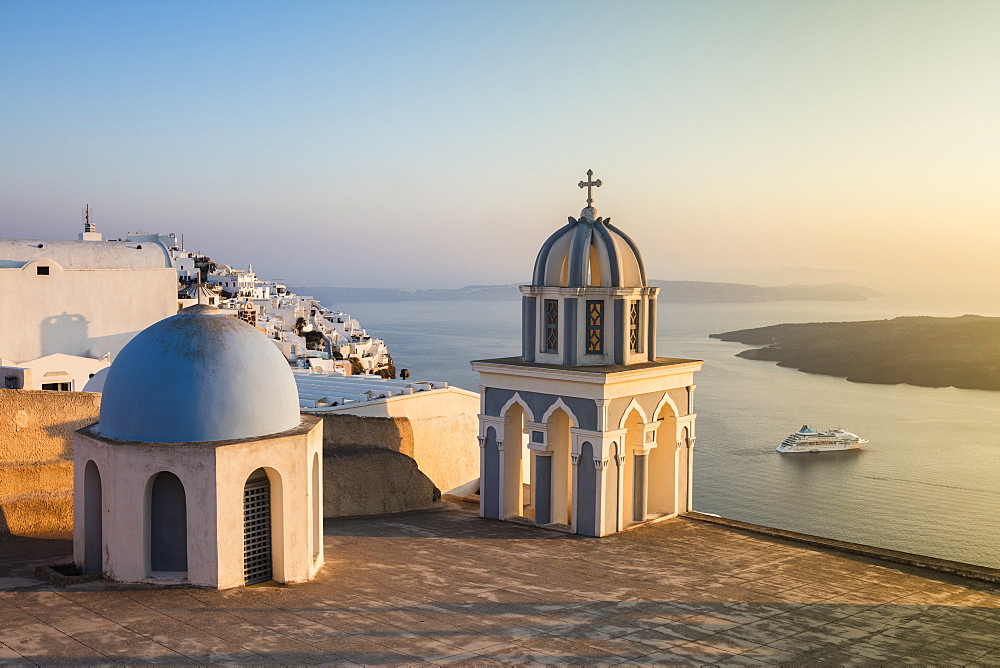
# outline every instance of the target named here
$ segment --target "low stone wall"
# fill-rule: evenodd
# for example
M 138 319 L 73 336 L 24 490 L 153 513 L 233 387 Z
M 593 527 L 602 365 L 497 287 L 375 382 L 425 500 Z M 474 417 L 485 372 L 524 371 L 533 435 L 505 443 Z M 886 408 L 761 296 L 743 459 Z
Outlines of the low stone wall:
M 393 417 L 361 416 L 344 413 L 310 412 L 324 421 L 324 516 L 328 518 L 393 513 L 429 508 L 439 501 L 442 493 L 478 477 L 478 443 L 474 440 L 478 424 L 475 417 L 462 413 L 450 416 Z M 460 442 L 466 446 L 466 452 L 455 446 Z M 468 447 L 471 442 L 475 448 L 471 457 Z
M 324 446 L 326 450 L 346 446 L 374 447 L 386 449 L 412 457 L 423 474 L 445 494 L 467 486 L 479 478 L 479 460 L 478 429 L 479 395 L 459 388 L 446 388 L 427 392 L 395 396 L 382 400 L 306 412 L 324 419 Z
M 0 389 L 0 463 L 37 462 L 58 459 L 72 459 L 72 433 L 97 421 L 99 414 L 101 395 L 82 392 L 58 392 L 38 390 L 18 390 Z
M 414 453 L 414 434 L 410 419 L 403 417 L 365 417 L 347 414 L 307 413 L 323 419 L 323 437 L 324 451 L 340 448 L 379 448 L 389 450 L 413 457 Z
M 370 417 L 339 413 L 309 413 L 323 418 L 324 466 L 324 516 L 329 517 L 384 514 L 429 508 L 439 501 L 441 493 L 478 477 L 478 446 L 475 440 L 477 425 L 474 413 L 467 409 L 451 415 L 439 413 L 409 417 Z M 101 395 L 93 393 L 16 390 L 0 390 L 0 532 L 21 535 L 55 535 L 71 533 L 73 517 L 72 433 L 98 420 Z
M 0 389 L 0 532 L 21 535 L 64 535 L 72 531 L 73 511 L 73 486 L 72 433 L 98 420 L 101 395 L 91 393 Z
M 324 451 L 324 517 L 330 518 L 352 516 L 389 514 L 431 508 L 440 500 L 441 494 L 430 479 L 421 472 L 412 458 L 386 448 L 366 446 L 345 446 Z

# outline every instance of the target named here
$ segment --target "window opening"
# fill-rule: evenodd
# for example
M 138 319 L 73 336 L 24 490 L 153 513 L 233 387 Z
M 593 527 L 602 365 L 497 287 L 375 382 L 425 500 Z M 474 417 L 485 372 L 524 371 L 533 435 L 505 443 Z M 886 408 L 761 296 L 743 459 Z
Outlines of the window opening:
M 263 469 L 257 469 L 249 478 L 245 484 L 244 493 L 244 576 L 245 584 L 252 584 L 272 579 L 270 484 L 267 476 Z
M 629 330 L 630 352 L 639 352 L 639 330 L 640 304 L 637 300 L 630 303 Z
M 50 266 L 36 266 L 36 275 L 50 275 Z
M 547 300 L 544 300 L 545 326 L 545 335 L 544 340 L 545 352 L 558 352 L 558 300 Z
M 603 301 L 597 300 L 587 300 L 587 343 L 586 354 L 603 354 L 603 335 L 604 331 L 603 318 Z
M 65 383 L 44 383 L 40 386 L 42 390 L 60 391 L 64 391 L 66 392 L 70 391 L 71 384 L 67 382 Z

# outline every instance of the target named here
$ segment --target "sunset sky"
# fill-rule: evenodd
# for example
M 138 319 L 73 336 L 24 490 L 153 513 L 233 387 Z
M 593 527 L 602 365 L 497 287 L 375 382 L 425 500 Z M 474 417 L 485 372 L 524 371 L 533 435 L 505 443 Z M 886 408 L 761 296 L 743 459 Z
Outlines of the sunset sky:
M 0 237 L 76 238 L 82 205 L 91 203 L 99 230 L 113 237 L 137 230 L 184 233 L 188 248 L 299 286 L 450 287 L 525 281 L 540 243 L 585 204 L 577 184 L 589 167 L 606 183 L 596 194 L 598 208 L 640 243 L 652 278 L 767 283 L 851 282 L 898 294 L 1000 295 L 1000 1 L 969 1 L 523 2 L 57 2 L 5 0 L 0 8 Z

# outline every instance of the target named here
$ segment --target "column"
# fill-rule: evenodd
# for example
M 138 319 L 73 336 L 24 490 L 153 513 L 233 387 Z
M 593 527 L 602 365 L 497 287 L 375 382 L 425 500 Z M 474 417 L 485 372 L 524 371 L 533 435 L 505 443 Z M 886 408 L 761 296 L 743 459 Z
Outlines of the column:
M 641 454 L 635 453 L 634 459 L 633 502 L 633 515 L 632 520 L 638 522 L 644 521 L 647 518 L 648 478 L 647 454 Z
M 693 437 L 689 437 L 687 447 L 688 456 L 687 459 L 687 474 L 688 478 L 687 485 L 687 497 L 686 502 L 687 506 L 686 510 L 693 511 L 693 461 L 695 438 Z
M 533 490 L 533 495 L 535 506 L 535 523 L 541 525 L 552 523 L 552 452 L 534 452 L 535 460 L 535 480 Z

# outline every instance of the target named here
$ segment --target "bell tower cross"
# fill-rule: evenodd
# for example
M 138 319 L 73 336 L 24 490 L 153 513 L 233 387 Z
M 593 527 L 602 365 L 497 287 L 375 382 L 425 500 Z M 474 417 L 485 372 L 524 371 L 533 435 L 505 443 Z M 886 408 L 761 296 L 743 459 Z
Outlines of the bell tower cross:
M 587 201 L 587 207 L 593 207 L 593 199 L 592 195 L 593 187 L 599 187 L 603 185 L 601 179 L 593 180 L 593 170 L 588 169 L 587 174 L 588 180 L 579 182 L 579 187 L 582 188 L 587 187 L 588 192 Z

